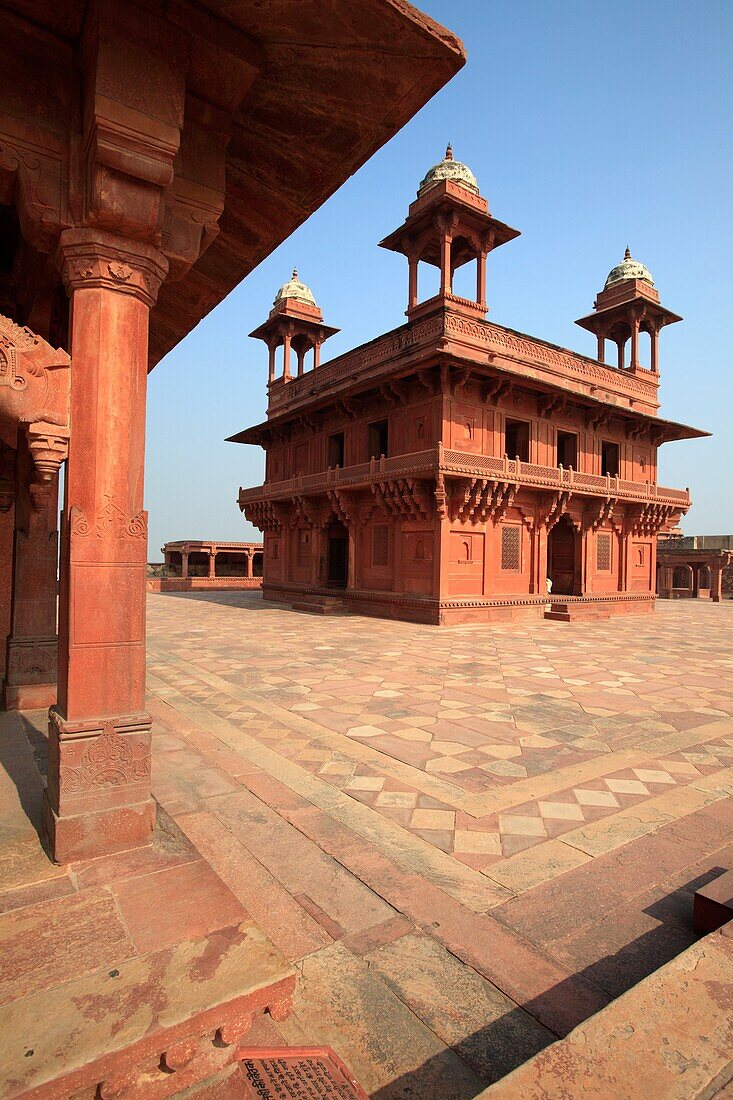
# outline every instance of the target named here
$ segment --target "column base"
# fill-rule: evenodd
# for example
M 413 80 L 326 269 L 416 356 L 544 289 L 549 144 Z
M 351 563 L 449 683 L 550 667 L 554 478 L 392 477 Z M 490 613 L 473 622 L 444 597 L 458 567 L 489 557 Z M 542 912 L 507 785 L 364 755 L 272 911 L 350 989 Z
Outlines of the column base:
M 57 700 L 57 683 L 37 684 L 25 684 L 17 685 L 5 683 L 3 687 L 2 705 L 6 711 L 46 709 L 55 704 Z
M 107 855 L 116 852 L 145 846 L 151 843 L 156 814 L 156 804 L 152 798 L 137 804 L 86 812 L 74 815 L 58 816 L 44 791 L 43 810 L 44 823 L 53 860 L 60 864 Z

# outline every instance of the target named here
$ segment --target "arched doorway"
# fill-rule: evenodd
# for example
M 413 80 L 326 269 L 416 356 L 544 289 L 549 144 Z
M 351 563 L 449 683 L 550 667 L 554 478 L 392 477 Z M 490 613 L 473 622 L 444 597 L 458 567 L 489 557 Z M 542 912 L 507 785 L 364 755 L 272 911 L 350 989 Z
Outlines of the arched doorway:
M 548 576 L 552 582 L 552 596 L 577 594 L 578 585 L 577 552 L 579 538 L 570 521 L 565 516 L 551 529 L 548 540 Z
M 334 520 L 327 529 L 328 552 L 327 557 L 327 586 L 333 588 L 346 588 L 348 583 L 348 529 L 339 521 Z

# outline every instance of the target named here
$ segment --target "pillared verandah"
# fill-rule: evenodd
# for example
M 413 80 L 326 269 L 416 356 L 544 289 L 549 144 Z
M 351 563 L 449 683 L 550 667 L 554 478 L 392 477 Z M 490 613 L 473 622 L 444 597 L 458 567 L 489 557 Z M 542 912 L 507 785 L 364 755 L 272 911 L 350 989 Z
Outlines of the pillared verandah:
M 650 271 L 627 254 L 610 272 L 590 314 L 576 323 L 598 336 L 597 360 L 487 322 L 486 267 L 488 253 L 519 235 L 492 215 L 470 168 L 454 159 L 451 147 L 423 179 L 405 223 L 380 244 L 407 257 L 409 272 L 407 324 L 321 366 L 320 345 L 336 330 L 327 326 L 311 291 L 296 275 L 279 290 L 267 321 L 250 335 L 264 340 L 269 348 L 268 421 L 231 437 L 232 441 L 259 444 L 266 449 L 266 480 L 258 488 L 240 489 L 238 502 L 247 519 L 265 533 L 264 596 L 323 609 L 357 608 L 366 613 L 439 624 L 540 615 L 561 619 L 653 610 L 657 534 L 690 508 L 689 492 L 657 485 L 657 449 L 662 442 L 707 434 L 658 417 L 659 330 L 681 318 L 661 305 Z M 452 292 L 455 269 L 471 261 L 476 265 L 475 298 L 467 299 Z M 441 272 L 439 293 L 421 302 L 418 281 L 420 263 L 434 265 Z M 617 344 L 617 364 L 605 364 L 606 342 Z M 648 336 L 648 365 L 642 365 L 641 334 Z M 297 372 L 291 371 L 291 351 L 297 353 Z
M 145 709 L 145 593 L 147 514 L 143 507 L 146 377 L 149 370 L 445 83 L 464 63 L 462 43 L 417 10 L 394 0 L 331 0 L 328 4 L 283 0 L 275 5 L 239 0 L 225 6 L 210 3 L 61 0 L 48 6 L 8 0 L 2 22 L 10 47 L 0 74 L 0 666 L 4 705 L 18 709 L 51 705 L 45 823 L 54 858 L 65 862 L 150 842 L 155 813 L 150 793 L 151 720 Z M 56 631 L 57 471 L 66 463 L 60 544 L 59 643 Z

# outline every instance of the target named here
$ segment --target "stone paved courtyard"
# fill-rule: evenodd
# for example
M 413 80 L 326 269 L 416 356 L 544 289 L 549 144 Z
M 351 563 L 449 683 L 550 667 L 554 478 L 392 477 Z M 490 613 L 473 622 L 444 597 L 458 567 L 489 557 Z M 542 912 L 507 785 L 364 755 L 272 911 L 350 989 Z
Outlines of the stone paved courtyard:
M 693 890 L 732 864 L 733 688 L 733 604 L 660 603 L 654 616 L 584 624 L 548 623 L 439 629 L 363 618 L 302 615 L 243 592 L 149 597 L 149 691 L 155 723 L 154 794 L 162 806 L 300 973 L 295 1012 L 286 1024 L 257 1023 L 262 1041 L 331 1043 L 379 1100 L 400 1096 L 469 1098 L 696 941 L 691 916 Z
M 246 1045 L 332 1045 L 375 1100 L 468 1100 L 697 942 L 691 923 L 694 890 L 733 865 L 733 603 L 664 602 L 652 616 L 599 623 L 430 628 L 357 617 L 315 617 L 264 602 L 259 594 L 214 592 L 149 596 L 148 705 L 154 719 L 153 790 L 160 806 L 153 846 L 65 866 L 53 866 L 39 841 L 46 712 L 0 715 L 0 1032 L 9 1038 L 0 1054 L 0 1081 L 72 1067 L 130 1027 L 129 1005 L 118 992 L 90 1022 L 79 1010 L 108 985 L 193 941 L 202 942 L 253 920 L 286 958 L 261 945 L 258 965 L 297 968 L 294 1011 L 284 1022 L 258 1015 Z M 677 1096 L 688 1097 L 690 1073 L 705 1091 L 730 1053 L 729 1038 L 710 1039 L 711 1012 L 722 1032 L 729 1009 L 709 1007 L 726 978 L 721 965 L 692 1006 L 688 977 L 644 990 L 645 1008 L 626 1010 L 621 1002 L 578 1040 L 594 1067 L 602 1063 L 606 1038 L 643 1014 L 642 1058 L 654 1082 L 671 1073 Z M 173 979 L 168 997 L 191 995 L 185 979 Z M 663 1052 L 675 1042 L 675 1062 Z

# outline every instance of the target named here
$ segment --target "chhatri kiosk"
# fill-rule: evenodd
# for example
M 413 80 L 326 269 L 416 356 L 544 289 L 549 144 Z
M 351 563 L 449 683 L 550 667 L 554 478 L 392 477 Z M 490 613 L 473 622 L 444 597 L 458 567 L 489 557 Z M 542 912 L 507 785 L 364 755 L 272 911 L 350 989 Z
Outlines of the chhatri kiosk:
M 351 608 L 368 614 L 439 624 L 547 615 L 560 619 L 652 611 L 654 599 L 657 536 L 690 508 L 689 492 L 657 485 L 657 450 L 662 442 L 707 434 L 659 417 L 659 331 L 682 318 L 662 306 L 649 269 L 627 254 L 610 272 L 592 313 L 576 322 L 597 336 L 597 358 L 590 358 L 486 321 L 486 265 L 489 252 L 517 237 L 519 232 L 493 217 L 470 169 L 453 158 L 450 146 L 443 160 L 426 173 L 404 223 L 380 244 L 407 257 L 409 276 L 407 324 L 321 366 L 320 346 L 336 330 L 325 325 L 312 293 L 295 273 L 278 293 L 267 321 L 251 334 L 269 346 L 268 420 L 234 436 L 231 441 L 261 445 L 267 454 L 264 485 L 239 491 L 239 508 L 264 534 L 264 597 L 322 610 Z M 470 261 L 477 266 L 474 299 L 453 293 L 454 270 Z M 418 279 L 421 262 L 436 266 L 441 276 L 439 293 L 421 302 Z M 604 362 L 608 341 L 617 345 L 615 365 Z M 642 342 L 649 350 L 642 366 Z

